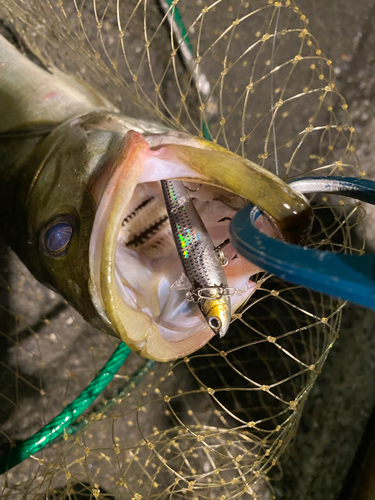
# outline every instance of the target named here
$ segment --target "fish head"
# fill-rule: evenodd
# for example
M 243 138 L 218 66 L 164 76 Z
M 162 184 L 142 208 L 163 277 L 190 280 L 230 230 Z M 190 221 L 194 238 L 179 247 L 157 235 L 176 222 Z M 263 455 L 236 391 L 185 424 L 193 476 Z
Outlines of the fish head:
M 18 252 L 38 279 L 58 292 L 94 326 L 121 339 L 135 351 L 147 358 L 165 361 L 185 356 L 205 345 L 215 334 L 224 335 L 231 320 L 225 312 L 225 300 L 230 300 L 233 313 L 246 301 L 256 288 L 250 277 L 260 269 L 238 255 L 229 244 L 225 249 L 229 263 L 225 270 L 229 286 L 242 291 L 221 302 L 214 301 L 207 308 L 210 324 L 205 321 L 197 304 L 186 300 L 186 290 L 171 291 L 171 286 L 183 271 L 173 240 L 160 185 L 160 179 L 180 179 L 197 187 L 193 192 L 194 201 L 215 245 L 229 238 L 229 219 L 249 200 L 263 208 L 283 236 L 297 239 L 310 222 L 310 208 L 303 199 L 272 174 L 216 145 L 181 132 L 171 131 L 160 125 L 133 119 L 115 113 L 99 112 L 73 119 L 57 128 L 38 145 L 31 159 L 33 175 L 22 180 L 26 226 L 24 231 L 28 244 L 18 243 Z
M 59 293 L 93 325 L 109 333 L 114 332 L 101 318 L 92 299 L 89 260 L 89 245 L 99 199 L 103 172 L 112 169 L 112 160 L 124 138 L 122 127 L 117 122 L 118 132 L 112 129 L 109 133 L 107 128 L 112 122 L 112 116 L 100 117 L 95 113 L 83 117 L 71 120 L 54 129 L 38 146 L 29 160 L 31 177 L 24 175 L 19 189 L 23 196 L 23 201 L 26 223 L 22 232 L 28 236 L 26 246 L 21 240 L 12 245 L 38 280 Z
M 222 297 L 215 299 L 202 300 L 200 304 L 201 311 L 205 318 L 209 327 L 210 327 L 213 332 L 221 338 L 227 333 L 230 323 L 231 319 L 231 315 L 230 298 L 227 296 L 222 296 Z

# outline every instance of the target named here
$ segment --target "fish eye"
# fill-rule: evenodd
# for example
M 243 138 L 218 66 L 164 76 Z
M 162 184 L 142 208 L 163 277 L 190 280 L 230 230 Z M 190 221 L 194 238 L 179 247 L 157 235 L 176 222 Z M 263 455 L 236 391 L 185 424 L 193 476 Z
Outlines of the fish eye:
M 217 316 L 213 316 L 209 318 L 209 325 L 212 329 L 217 330 L 222 327 L 222 323 L 220 319 L 221 318 L 215 317 Z
M 65 256 L 69 247 L 72 238 L 73 232 L 73 221 L 64 220 L 60 220 L 53 224 L 48 226 L 44 233 L 43 238 L 43 247 L 47 253 L 54 257 L 61 257 Z

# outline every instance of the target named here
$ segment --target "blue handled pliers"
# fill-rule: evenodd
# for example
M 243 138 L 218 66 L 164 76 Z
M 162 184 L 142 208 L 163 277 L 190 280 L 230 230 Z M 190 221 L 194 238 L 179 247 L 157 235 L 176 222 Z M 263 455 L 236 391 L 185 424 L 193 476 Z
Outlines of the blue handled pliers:
M 270 237 L 259 231 L 254 224 L 256 220 L 261 214 L 258 208 L 251 205 L 247 205 L 233 217 L 230 227 L 231 243 L 239 254 L 260 267 L 287 281 L 307 287 L 313 290 L 344 299 L 375 310 L 375 254 L 367 254 L 362 256 L 348 255 L 326 251 L 316 250 L 290 244 Z M 331 177 L 310 177 L 295 179 L 289 185 L 295 190 L 304 194 L 319 193 L 328 193 L 346 196 L 375 205 L 375 181 L 346 177 Z

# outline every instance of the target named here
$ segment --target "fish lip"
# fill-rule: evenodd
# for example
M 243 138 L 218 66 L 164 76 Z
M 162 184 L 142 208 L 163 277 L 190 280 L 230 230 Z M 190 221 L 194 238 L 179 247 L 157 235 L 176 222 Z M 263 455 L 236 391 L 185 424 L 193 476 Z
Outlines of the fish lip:
M 136 352 L 146 357 L 162 361 L 167 361 L 178 358 L 195 351 L 206 344 L 215 335 L 208 327 L 203 331 L 177 342 L 170 342 L 163 338 L 158 327 L 152 318 L 142 311 L 135 311 L 124 303 L 116 285 L 116 247 L 120 228 L 136 186 L 140 181 L 143 170 L 139 165 L 147 159 L 151 153 L 157 156 L 158 152 L 151 152 L 148 144 L 140 133 L 130 130 L 123 139 L 117 153 L 108 169 L 106 182 L 103 183 L 102 192 L 97 201 L 98 206 L 90 239 L 90 292 L 93 303 L 100 317 L 109 328 Z M 115 304 L 121 302 L 123 306 L 122 310 L 118 311 Z M 177 344 L 184 345 L 181 353 L 181 348 L 176 348 Z M 120 187 L 118 183 L 121 176 L 125 176 L 120 181 Z M 116 209 L 120 204 L 122 209 Z M 159 348 L 156 344 L 161 344 Z
M 113 211 L 114 197 L 114 191 L 117 187 L 117 181 L 123 171 L 127 165 L 127 148 L 134 150 L 139 143 L 146 143 L 140 133 L 133 131 L 129 131 L 125 135 L 113 160 L 107 168 L 103 175 L 107 177 L 105 180 L 99 179 L 100 188 L 101 194 L 96 193 L 97 209 L 90 238 L 89 253 L 90 277 L 90 291 L 93 303 L 103 321 L 116 332 L 116 329 L 107 314 L 101 286 L 103 272 L 102 267 L 106 267 L 108 258 L 103 251 L 104 240 L 108 232 L 107 227 Z M 127 185 L 129 202 L 136 186 L 138 179 L 133 171 L 133 177 L 129 179 Z M 144 153 L 148 151 L 148 146 L 143 144 Z M 114 261 L 114 255 L 110 255 L 110 260 Z M 117 239 L 118 231 L 113 231 Z M 126 203 L 123 211 L 126 212 Z
M 177 162 L 183 162 L 189 157 L 190 164 L 194 165 L 193 170 L 204 175 L 207 183 L 219 186 L 233 193 L 247 198 L 253 205 L 258 206 L 274 226 L 275 232 L 279 238 L 294 244 L 302 244 L 306 239 L 312 227 L 313 213 L 310 205 L 305 196 L 296 192 L 276 175 L 266 170 L 250 160 L 237 155 L 216 144 L 195 137 L 188 140 L 188 135 L 180 132 L 169 135 L 170 140 L 168 144 L 163 144 L 159 138 L 153 138 L 149 142 L 152 149 L 159 151 L 161 156 L 168 148 L 170 156 L 174 156 Z M 226 170 L 222 170 L 223 179 L 219 179 L 215 171 L 218 165 L 222 165 L 225 161 L 227 165 Z M 237 173 L 235 181 L 231 183 L 232 169 Z M 250 170 L 253 177 L 250 183 L 248 174 Z M 243 184 L 241 177 L 241 168 L 243 176 Z

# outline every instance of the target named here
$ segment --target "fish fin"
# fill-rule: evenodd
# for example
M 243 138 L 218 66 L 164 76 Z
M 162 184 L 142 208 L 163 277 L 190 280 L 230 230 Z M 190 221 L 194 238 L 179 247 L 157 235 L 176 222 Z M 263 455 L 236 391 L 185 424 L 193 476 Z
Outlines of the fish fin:
M 170 291 L 189 290 L 191 289 L 191 284 L 190 282 L 184 273 L 182 273 L 180 277 L 169 287 Z

